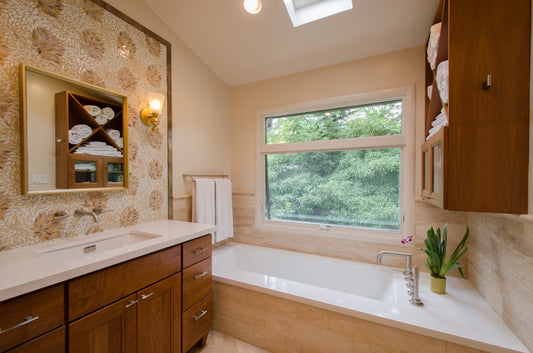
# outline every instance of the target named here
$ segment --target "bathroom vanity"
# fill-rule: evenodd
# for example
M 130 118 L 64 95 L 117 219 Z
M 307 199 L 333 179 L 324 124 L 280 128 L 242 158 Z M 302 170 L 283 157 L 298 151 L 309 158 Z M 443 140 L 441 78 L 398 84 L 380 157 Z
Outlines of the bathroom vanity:
M 75 239 L 62 240 L 4 252 L 0 258 L 0 321 L 0 352 L 71 352 L 75 353 L 112 351 L 131 352 L 185 352 L 196 344 L 204 345 L 212 324 L 212 303 L 211 234 L 216 230 L 214 226 L 174 221 L 159 221 Z

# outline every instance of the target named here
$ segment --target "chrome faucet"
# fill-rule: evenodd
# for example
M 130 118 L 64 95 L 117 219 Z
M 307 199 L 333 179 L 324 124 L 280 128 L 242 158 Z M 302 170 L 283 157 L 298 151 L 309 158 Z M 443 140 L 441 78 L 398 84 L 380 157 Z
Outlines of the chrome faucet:
M 422 301 L 419 297 L 419 270 L 418 266 L 412 266 L 412 255 L 407 253 L 398 252 L 390 251 L 380 251 L 377 256 L 377 263 L 381 263 L 382 257 L 385 255 L 397 256 L 406 258 L 406 267 L 404 273 L 406 281 L 407 281 L 408 295 L 411 296 L 409 302 L 414 305 L 423 305 Z
M 81 217 L 87 215 L 88 215 L 92 216 L 95 223 L 98 223 L 98 214 L 93 210 L 94 211 L 89 211 L 81 209 L 76 209 L 74 212 L 74 216 Z

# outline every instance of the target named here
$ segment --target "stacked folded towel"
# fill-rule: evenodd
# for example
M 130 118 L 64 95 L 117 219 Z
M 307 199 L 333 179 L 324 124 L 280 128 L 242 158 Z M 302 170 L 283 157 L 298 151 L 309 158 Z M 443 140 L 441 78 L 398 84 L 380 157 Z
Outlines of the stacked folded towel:
M 74 169 L 76 170 L 83 171 L 96 171 L 96 163 L 94 162 L 82 162 L 76 161 L 74 165 Z
M 430 35 L 427 48 L 427 58 L 432 70 L 434 70 L 436 62 L 438 49 L 441 29 L 441 23 L 437 23 L 432 26 L 430 30 Z
M 443 103 L 448 103 L 449 91 L 449 73 L 448 60 L 447 60 L 440 63 L 437 68 L 436 79 L 441 99 Z
M 79 147 L 78 147 L 74 153 L 79 154 L 86 154 L 104 156 L 108 156 L 123 157 L 122 153 L 114 147 L 106 144 L 105 142 L 97 141 L 92 141 Z
M 81 135 L 77 132 L 75 131 L 69 130 L 69 144 L 75 145 L 81 143 L 83 139 Z
M 83 124 L 77 124 L 79 125 L 74 125 L 70 130 L 77 133 L 81 135 L 82 138 L 86 138 L 91 135 L 92 131 L 91 127 L 87 125 Z
M 84 105 L 84 107 L 87 111 L 96 121 L 99 125 L 105 125 L 106 123 L 114 118 L 115 114 L 113 109 L 109 107 L 104 107 L 103 109 L 97 106 L 93 105 Z
M 432 123 L 432 128 L 429 130 L 428 135 L 425 140 L 427 140 L 432 136 L 438 131 L 439 131 L 441 127 L 448 125 L 448 120 L 444 108 L 442 108 L 440 113 L 435 119 Z
M 107 134 L 115 141 L 117 141 L 121 136 L 120 131 L 115 129 L 106 129 Z

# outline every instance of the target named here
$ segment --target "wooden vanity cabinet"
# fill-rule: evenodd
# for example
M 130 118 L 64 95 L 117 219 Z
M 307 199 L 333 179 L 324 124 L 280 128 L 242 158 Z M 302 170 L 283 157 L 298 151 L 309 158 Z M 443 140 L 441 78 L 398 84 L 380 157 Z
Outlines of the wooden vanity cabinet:
M 212 327 L 212 247 L 211 234 L 183 243 L 183 271 L 182 294 L 182 352 L 185 353 L 197 343 L 200 347 L 206 344 L 207 337 Z
M 442 23 L 439 45 L 435 67 L 444 60 L 449 60 L 449 105 L 441 102 L 435 82 L 436 73 L 426 61 L 426 86 L 433 86 L 431 99 L 426 96 L 426 110 L 425 133 L 427 137 L 432 122 L 443 106 L 448 115 L 449 129 L 442 138 L 443 189 L 439 196 L 431 187 L 431 176 L 425 172 L 432 173 L 433 164 L 423 168 L 423 198 L 447 210 L 523 214 L 528 213 L 529 108 L 530 32 L 531 0 L 514 0 L 509 2 L 496 0 L 441 0 L 433 23 Z M 422 159 L 432 161 L 427 153 L 430 145 L 435 145 L 435 138 L 422 145 Z
M 14 298 L 0 303 L 0 352 L 19 353 L 102 353 L 109 352 L 132 353 L 186 353 L 194 344 L 204 345 L 212 325 L 212 287 L 211 234 L 93 272 L 44 289 Z
M 53 343 L 57 341 L 57 337 L 62 336 L 64 341 L 64 331 L 60 330 L 48 336 L 43 334 L 58 328 L 65 324 L 64 300 L 64 285 L 60 284 L 17 297 L 7 301 L 0 303 L 0 352 L 10 351 L 9 350 L 24 343 L 27 343 L 13 350 L 13 352 L 21 351 L 22 347 L 33 347 L 40 344 L 34 342 L 45 342 L 38 352 L 61 352 L 61 350 L 56 351 L 57 344 Z
M 148 287 L 69 324 L 69 353 L 119 352 L 130 353 L 130 352 L 145 353 L 159 352 L 164 353 L 179 353 L 181 329 L 180 324 L 181 272 Z

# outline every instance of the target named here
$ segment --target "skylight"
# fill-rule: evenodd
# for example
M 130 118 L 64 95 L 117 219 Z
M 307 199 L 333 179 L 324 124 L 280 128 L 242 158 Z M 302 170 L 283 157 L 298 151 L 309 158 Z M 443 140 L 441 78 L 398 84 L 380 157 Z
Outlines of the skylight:
M 349 10 L 353 8 L 352 0 L 283 0 L 294 27 L 296 27 L 317 20 Z

